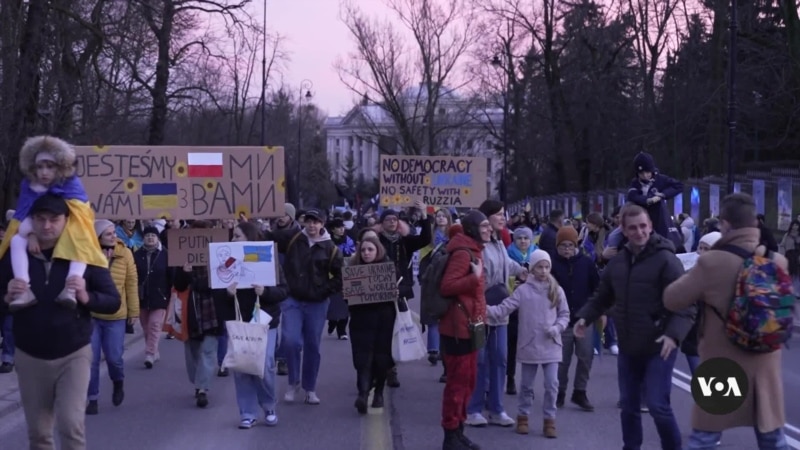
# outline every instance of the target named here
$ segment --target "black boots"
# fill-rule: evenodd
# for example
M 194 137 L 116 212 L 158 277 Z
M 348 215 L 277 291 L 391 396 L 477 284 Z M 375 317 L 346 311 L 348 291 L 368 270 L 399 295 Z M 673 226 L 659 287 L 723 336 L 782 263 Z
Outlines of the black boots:
M 112 403 L 115 407 L 121 405 L 124 400 L 124 396 L 123 381 L 114 381 L 113 384 Z
M 581 391 L 575 390 L 572 395 L 571 402 L 576 405 L 583 410 L 589 412 L 594 412 L 594 407 L 589 401 L 585 391 Z
M 367 414 L 367 407 L 368 397 L 372 381 L 370 371 L 361 369 L 357 373 L 357 384 L 358 396 L 354 404 L 359 414 Z
M 462 423 L 456 430 L 444 430 L 445 437 L 443 443 L 443 450 L 479 450 L 482 448 L 468 439 L 463 433 L 464 426 Z

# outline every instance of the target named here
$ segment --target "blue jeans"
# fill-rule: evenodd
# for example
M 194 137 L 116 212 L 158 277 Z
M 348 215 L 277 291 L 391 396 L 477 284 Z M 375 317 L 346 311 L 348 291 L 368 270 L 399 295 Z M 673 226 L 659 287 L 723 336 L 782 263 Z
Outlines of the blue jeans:
M 249 419 L 257 420 L 260 414 L 274 410 L 276 405 L 275 383 L 276 373 L 275 350 L 276 350 L 278 329 L 269 329 L 267 344 L 267 352 L 265 362 L 265 375 L 263 379 L 252 375 L 233 372 L 236 396 L 241 420 Z
M 700 362 L 700 360 L 699 356 L 696 356 L 686 355 L 686 358 L 690 373 L 691 376 L 694 376 L 695 371 L 698 366 Z
M 91 338 L 92 358 L 88 396 L 88 400 L 97 400 L 99 396 L 99 371 L 101 352 L 105 355 L 109 376 L 112 381 L 122 381 L 124 377 L 124 366 L 123 359 L 126 319 L 110 320 L 92 319 L 93 325 L 93 332 Z
M 315 391 L 321 360 L 320 349 L 321 335 L 327 319 L 327 311 L 330 300 L 326 299 L 320 302 L 310 302 L 298 301 L 290 297 L 281 303 L 281 330 L 285 355 L 288 371 L 289 386 L 296 386 L 302 382 L 302 389 L 307 392 Z M 301 362 L 302 364 L 302 379 L 301 376 Z
M 506 374 L 507 352 L 507 338 L 508 326 L 488 326 L 486 344 L 478 353 L 478 359 L 477 382 L 467 409 L 468 414 L 482 413 L 485 408 L 492 414 L 499 414 L 505 411 L 502 402 L 503 387 Z M 488 405 L 486 399 L 487 384 L 488 386 Z
M 427 326 L 427 346 L 428 352 L 439 352 L 440 348 L 440 337 L 438 324 L 435 324 Z
M 12 326 L 13 328 L 13 317 L 9 314 L 4 319 L 2 323 L 2 334 L 3 338 L 2 347 L 2 351 L 0 355 L 0 363 L 14 363 L 15 347 Z
M 715 450 L 717 447 L 717 442 L 721 441 L 722 432 L 708 432 L 694 429 L 690 435 L 687 450 Z M 789 450 L 783 429 L 781 428 L 766 433 L 762 433 L 754 429 L 759 450 Z
M 673 370 L 678 352 L 676 348 L 665 361 L 657 354 L 649 356 L 631 356 L 620 353 L 618 357 L 618 381 L 621 401 L 621 419 L 623 439 L 623 450 L 639 450 L 643 442 L 643 435 L 641 419 L 642 385 L 646 385 L 644 404 L 648 407 L 659 435 L 663 450 L 681 450 L 681 434 L 670 404 Z
M 593 342 L 594 348 L 600 355 L 603 346 L 608 349 L 613 345 L 617 345 L 617 341 L 616 330 L 613 320 L 609 317 L 607 320 L 606 326 L 603 332 L 605 339 L 605 346 L 601 340 L 600 331 L 596 328 L 594 329 L 593 336 Z
M 227 352 L 228 342 L 227 329 L 223 330 L 223 335 L 217 337 L 218 344 L 217 349 L 217 362 L 219 367 L 222 368 L 222 364 L 224 360 L 225 356 Z

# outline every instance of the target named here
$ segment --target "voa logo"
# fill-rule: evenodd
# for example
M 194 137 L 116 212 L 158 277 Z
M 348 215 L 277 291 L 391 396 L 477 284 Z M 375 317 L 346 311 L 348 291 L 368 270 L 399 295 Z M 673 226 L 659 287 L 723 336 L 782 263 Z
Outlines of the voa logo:
M 691 384 L 691 392 L 696 405 L 707 413 L 715 415 L 723 415 L 731 413 L 741 407 L 748 395 L 750 385 L 748 375 L 736 361 L 726 358 L 713 358 L 705 361 L 696 368 Z

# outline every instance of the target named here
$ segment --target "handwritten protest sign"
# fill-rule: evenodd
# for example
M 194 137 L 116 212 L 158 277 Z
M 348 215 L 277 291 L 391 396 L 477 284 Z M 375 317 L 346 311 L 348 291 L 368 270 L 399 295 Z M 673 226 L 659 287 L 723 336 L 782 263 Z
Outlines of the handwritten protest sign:
M 215 229 L 169 229 L 167 232 L 168 241 L 170 245 L 168 253 L 168 265 L 172 267 L 180 267 L 187 263 L 193 266 L 208 266 L 208 245 L 212 242 L 229 242 L 229 230 L 217 228 Z
M 414 156 L 380 155 L 380 195 L 382 207 L 398 207 L 413 206 L 415 201 L 420 200 L 431 206 L 477 207 L 488 197 L 486 184 L 487 176 L 487 158 L 437 156 Z
M 263 286 L 276 286 L 277 271 L 276 267 L 277 249 L 272 241 L 256 242 L 241 242 L 209 243 L 209 278 L 212 289 L 226 288 L 236 281 L 239 289 L 248 289 L 255 284 Z
M 282 147 L 221 147 L 135 146 L 77 146 L 76 174 L 81 180 L 88 194 L 97 218 L 122 219 L 172 218 L 177 219 L 217 219 L 259 216 L 274 217 L 282 215 L 285 198 L 284 151 Z
M 683 265 L 684 270 L 687 271 L 694 267 L 697 261 L 699 254 L 695 252 L 689 253 L 677 254 L 677 256 L 681 261 Z
M 397 300 L 396 270 L 394 263 L 388 263 L 347 266 L 343 268 L 343 295 L 349 306 L 388 302 Z

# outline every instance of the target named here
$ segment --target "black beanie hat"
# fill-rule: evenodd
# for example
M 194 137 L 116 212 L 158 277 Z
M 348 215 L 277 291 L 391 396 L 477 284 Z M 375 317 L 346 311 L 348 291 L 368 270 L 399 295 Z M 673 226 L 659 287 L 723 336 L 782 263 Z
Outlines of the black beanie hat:
M 478 209 L 482 213 L 486 216 L 491 216 L 496 214 L 500 212 L 504 208 L 504 204 L 500 201 L 488 199 L 483 202 Z
M 379 222 L 383 222 L 387 217 L 392 216 L 393 216 L 399 219 L 400 218 L 400 214 L 396 211 L 391 209 L 386 209 L 381 213 Z
M 656 173 L 656 169 L 654 159 L 649 153 L 643 152 L 639 152 L 634 159 L 635 170 L 637 174 L 644 171 Z
M 480 224 L 488 219 L 484 213 L 474 209 L 467 212 L 462 219 L 461 223 L 465 234 L 477 241 L 482 242 L 480 231 Z

